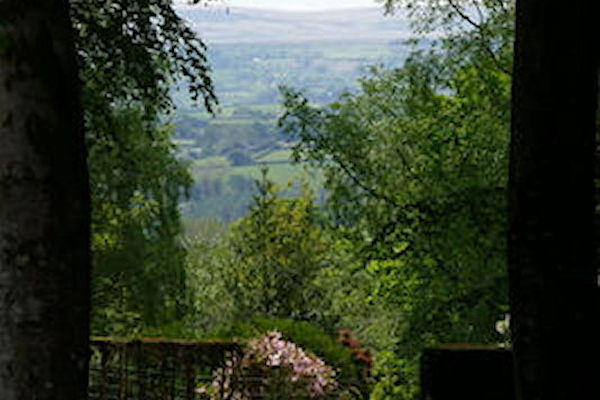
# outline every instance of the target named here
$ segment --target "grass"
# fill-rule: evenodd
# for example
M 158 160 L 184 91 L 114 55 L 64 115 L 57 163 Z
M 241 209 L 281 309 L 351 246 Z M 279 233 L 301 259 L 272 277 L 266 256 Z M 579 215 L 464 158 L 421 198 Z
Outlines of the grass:
M 275 183 L 280 186 L 285 186 L 290 182 L 295 183 L 301 178 L 302 168 L 300 165 L 294 165 L 290 163 L 285 164 L 267 165 L 268 169 L 268 177 Z M 262 169 L 266 166 L 263 164 L 257 164 L 253 165 L 235 167 L 231 168 L 231 175 L 240 175 L 250 177 L 254 179 L 260 179 L 262 175 Z

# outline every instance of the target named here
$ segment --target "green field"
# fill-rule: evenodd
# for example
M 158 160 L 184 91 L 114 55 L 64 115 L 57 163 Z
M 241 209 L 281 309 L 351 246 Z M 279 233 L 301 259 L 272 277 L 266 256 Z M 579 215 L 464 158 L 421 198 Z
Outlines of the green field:
M 278 150 L 268 153 L 252 165 L 233 166 L 227 158 L 220 156 L 212 157 L 197 161 L 191 165 L 192 176 L 195 182 L 190 199 L 182 204 L 182 210 L 185 218 L 191 219 L 200 218 L 218 219 L 227 222 L 238 218 L 242 216 L 256 193 L 255 188 L 256 181 L 261 179 L 263 169 L 268 168 L 268 179 L 274 182 L 284 196 L 292 196 L 298 193 L 300 183 L 306 182 L 316 195 L 322 192 L 322 175 L 319 171 L 300 164 L 294 164 L 289 160 L 290 150 Z
M 304 180 L 315 184 L 321 180 L 321 175 L 319 171 L 301 164 L 297 164 L 290 161 L 291 150 L 276 150 L 268 153 L 259 159 L 255 164 L 242 166 L 233 166 L 225 157 L 219 156 L 212 157 L 197 161 L 192 166 L 192 174 L 195 181 L 200 181 L 204 179 L 219 179 L 226 181 L 234 175 L 252 179 L 253 180 L 260 179 L 264 168 L 268 168 L 268 178 L 279 186 L 284 187 L 290 184 L 296 184 Z

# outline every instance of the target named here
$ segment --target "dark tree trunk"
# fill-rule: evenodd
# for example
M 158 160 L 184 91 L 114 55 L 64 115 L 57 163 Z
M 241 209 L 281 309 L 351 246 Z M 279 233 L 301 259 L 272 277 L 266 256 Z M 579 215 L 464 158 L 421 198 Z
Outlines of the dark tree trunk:
M 87 396 L 89 281 L 89 189 L 84 147 L 83 119 L 79 101 L 79 89 L 75 54 L 67 0 L 0 0 L 0 400 L 84 400 Z
M 509 264 L 511 319 L 518 399 L 591 399 L 600 397 L 598 382 L 598 312 L 594 233 L 594 185 L 595 116 L 597 83 L 595 54 L 599 36 L 592 28 L 598 15 L 596 1 L 584 0 L 565 2 L 561 0 L 517 0 L 517 30 L 513 92 L 513 114 L 510 167 L 510 203 Z

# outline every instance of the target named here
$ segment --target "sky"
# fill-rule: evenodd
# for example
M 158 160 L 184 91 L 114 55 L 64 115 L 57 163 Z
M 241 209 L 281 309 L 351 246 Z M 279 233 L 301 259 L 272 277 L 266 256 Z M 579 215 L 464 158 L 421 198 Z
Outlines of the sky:
M 377 6 L 376 0 L 216 0 L 215 4 L 221 3 L 233 7 L 258 8 L 263 8 L 277 10 L 298 11 L 302 11 L 338 9 L 365 7 L 372 7 Z M 185 0 L 175 0 L 180 4 L 185 2 Z

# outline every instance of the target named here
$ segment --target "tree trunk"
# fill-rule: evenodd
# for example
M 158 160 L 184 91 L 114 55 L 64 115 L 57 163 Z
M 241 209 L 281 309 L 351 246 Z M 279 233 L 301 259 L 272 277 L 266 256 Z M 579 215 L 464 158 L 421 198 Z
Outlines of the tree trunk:
M 82 400 L 87 398 L 89 283 L 89 189 L 84 147 L 83 118 L 79 100 L 79 88 L 75 54 L 67 0 L 0 0 L 0 400 Z
M 518 399 L 588 399 L 600 397 L 600 388 L 597 383 L 597 368 L 589 368 L 598 363 L 598 312 L 594 233 L 594 176 L 595 120 L 597 84 L 595 53 L 598 35 L 592 28 L 598 15 L 596 1 L 583 0 L 566 3 L 561 0 L 517 0 L 517 31 L 513 88 L 513 114 L 510 163 L 510 198 L 509 263 L 511 319 Z

